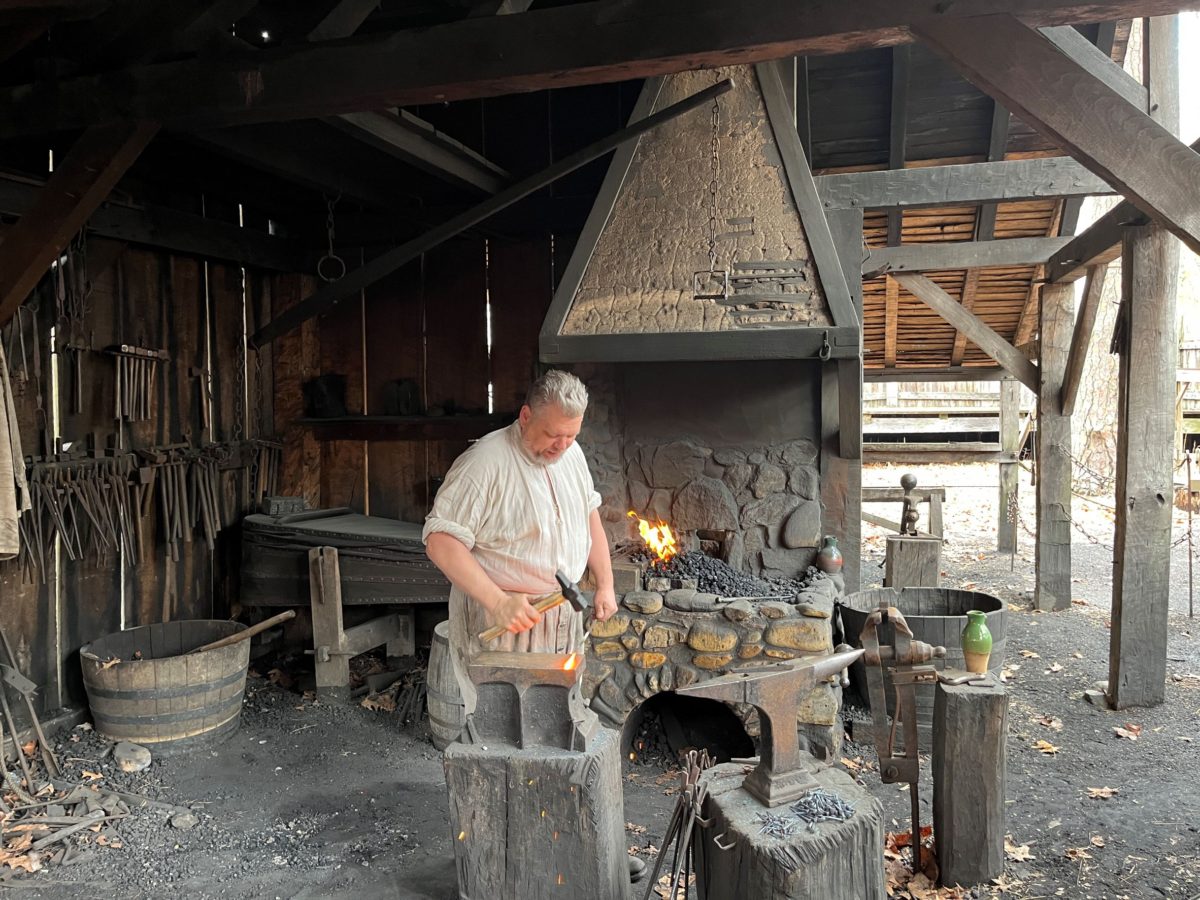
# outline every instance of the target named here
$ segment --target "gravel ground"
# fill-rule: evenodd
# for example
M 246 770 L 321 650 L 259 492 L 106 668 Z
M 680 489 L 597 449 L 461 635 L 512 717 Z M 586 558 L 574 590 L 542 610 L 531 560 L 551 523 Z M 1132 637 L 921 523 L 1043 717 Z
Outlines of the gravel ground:
M 314 701 L 262 678 L 251 678 L 241 729 L 226 743 L 184 757 L 158 759 L 142 774 L 119 773 L 104 742 L 83 729 L 64 737 L 62 748 L 76 778 L 85 770 L 99 774 L 97 785 L 137 792 L 193 811 L 200 822 L 188 831 L 174 828 L 155 810 L 136 811 L 113 827 L 122 847 L 95 847 L 73 865 L 53 865 L 0 888 L 0 895 L 27 898 L 246 898 L 424 898 L 446 900 L 455 895 L 441 760 L 421 727 L 401 727 L 393 713 Z M 996 503 L 994 466 L 945 466 L 920 469 L 922 484 L 948 486 L 943 584 L 992 592 L 1010 604 L 1008 658 L 1011 669 L 1008 826 L 1014 846 L 1027 847 L 1031 860 L 1009 863 L 1002 886 L 1005 897 L 1136 898 L 1196 898 L 1200 893 L 1200 643 L 1195 620 L 1188 620 L 1186 546 L 1175 547 L 1167 703 L 1153 709 L 1112 713 L 1084 702 L 1082 692 L 1107 675 L 1111 550 L 1084 535 L 1111 544 L 1111 520 L 1101 503 L 1075 504 L 1081 524 L 1073 547 L 1078 603 L 1064 613 L 1042 614 L 1029 610 L 1033 575 L 1032 542 L 1024 531 L 1012 572 L 1009 558 L 994 553 Z M 648 848 L 659 845 L 674 799 L 675 779 L 644 768 L 625 777 L 625 806 L 629 843 L 652 861 Z M 885 804 L 891 830 L 907 831 L 907 789 L 879 784 L 872 747 L 848 742 L 844 754 L 860 778 Z M 864 588 L 882 580 L 882 531 L 864 525 Z M 897 484 L 901 468 L 868 468 L 866 484 Z M 1032 522 L 1032 490 L 1024 480 L 1021 495 L 1024 522 Z M 1114 727 L 1141 726 L 1137 741 L 1117 737 Z M 1111 799 L 1091 799 L 1088 788 L 1116 788 Z M 1059 749 L 1049 756 L 1032 747 L 1040 739 Z M 1002 896 L 1000 886 L 975 890 L 973 896 Z M 927 822 L 930 780 L 923 782 Z

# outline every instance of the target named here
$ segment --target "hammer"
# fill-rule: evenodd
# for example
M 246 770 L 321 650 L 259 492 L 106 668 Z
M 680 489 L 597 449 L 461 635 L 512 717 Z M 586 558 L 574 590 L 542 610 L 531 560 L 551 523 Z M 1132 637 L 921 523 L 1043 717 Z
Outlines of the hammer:
M 577 584 L 573 583 L 560 571 L 556 571 L 555 578 L 561 589 L 560 591 L 538 599 L 532 605 L 539 613 L 543 613 L 565 602 L 569 602 L 574 609 L 580 612 L 587 612 L 588 604 L 586 599 L 579 590 Z M 496 625 L 479 634 L 479 639 L 484 645 L 507 632 L 506 626 Z

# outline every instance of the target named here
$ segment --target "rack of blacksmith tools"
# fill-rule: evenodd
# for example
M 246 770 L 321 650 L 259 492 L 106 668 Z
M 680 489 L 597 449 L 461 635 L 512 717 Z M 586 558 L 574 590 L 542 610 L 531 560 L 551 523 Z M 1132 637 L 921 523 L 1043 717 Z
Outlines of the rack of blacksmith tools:
M 118 420 L 135 421 L 146 421 L 152 416 L 154 391 L 158 373 L 158 363 L 170 359 L 166 351 L 125 344 L 108 346 L 104 351 L 115 358 L 115 399 L 114 418 Z
M 166 553 L 177 562 L 180 543 L 190 543 L 197 529 L 208 550 L 215 548 L 217 534 L 235 518 L 254 509 L 225 502 L 221 484 L 222 472 L 233 469 L 253 469 L 260 459 L 260 448 L 249 442 L 195 446 L 181 443 L 133 451 L 114 449 L 71 449 L 46 457 L 26 457 L 31 509 L 19 517 L 21 540 L 20 563 L 27 581 L 44 583 L 54 567 L 55 544 L 60 542 L 66 558 L 73 561 L 89 558 L 106 559 L 117 550 L 131 566 L 140 562 L 146 527 L 153 528 L 155 499 Z M 278 478 L 278 466 L 264 484 Z
M 256 509 L 264 498 L 277 495 L 282 461 L 283 445 L 279 442 L 261 439 L 254 439 L 250 442 L 254 456 L 251 461 L 251 503 Z

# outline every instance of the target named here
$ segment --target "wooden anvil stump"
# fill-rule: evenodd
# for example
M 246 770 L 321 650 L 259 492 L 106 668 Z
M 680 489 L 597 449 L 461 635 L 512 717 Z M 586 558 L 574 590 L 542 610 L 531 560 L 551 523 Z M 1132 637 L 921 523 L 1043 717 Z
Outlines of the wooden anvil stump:
M 587 750 L 574 751 L 543 746 L 516 747 L 504 744 L 450 744 L 443 757 L 450 800 L 451 839 L 457 868 L 460 900 L 625 900 L 629 890 L 629 874 L 625 841 L 618 734 L 602 727 L 587 743 Z
M 764 833 L 760 816 L 769 811 L 741 785 L 745 777 L 745 765 L 728 763 L 711 768 L 704 776 L 710 787 L 703 814 L 712 824 L 701 831 L 696 847 L 697 895 L 702 900 L 882 900 L 886 897 L 883 858 L 884 834 L 882 805 L 841 770 L 813 765 L 811 774 L 818 787 L 837 796 L 854 808 L 854 815 L 843 822 L 817 822 L 810 831 L 802 822 L 789 837 L 777 837 Z M 770 814 L 787 814 L 788 806 L 771 809 Z

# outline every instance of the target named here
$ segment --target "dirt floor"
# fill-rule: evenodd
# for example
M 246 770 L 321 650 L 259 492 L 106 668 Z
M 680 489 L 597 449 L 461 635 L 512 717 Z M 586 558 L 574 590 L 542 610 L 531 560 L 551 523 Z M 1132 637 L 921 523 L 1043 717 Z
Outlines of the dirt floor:
M 188 829 L 171 826 L 167 810 L 144 808 L 110 824 L 105 847 L 93 838 L 74 859 L 0 882 L 0 896 L 57 898 L 356 898 L 450 898 L 456 895 L 441 762 L 422 725 L 402 725 L 394 712 L 320 702 L 261 676 L 249 680 L 242 727 L 226 744 L 190 756 L 160 759 L 140 774 L 119 773 L 105 744 L 84 727 L 62 736 L 71 776 L 107 788 L 136 792 L 193 812 L 198 823 Z M 1100 503 L 1075 504 L 1080 523 L 1074 546 L 1077 593 L 1072 610 L 1055 614 L 1031 613 L 1032 541 L 1024 530 L 1014 567 L 994 550 L 996 509 L 995 466 L 946 466 L 921 469 L 921 483 L 948 487 L 943 584 L 991 592 L 1010 604 L 1007 668 L 1011 687 L 1007 820 L 1013 858 L 999 884 L 979 888 L 965 897 L 1200 898 L 1200 629 L 1187 615 L 1187 544 L 1175 546 L 1167 703 L 1154 709 L 1111 713 L 1085 702 L 1082 692 L 1107 676 L 1112 521 Z M 646 767 L 626 777 L 625 808 L 629 844 L 649 860 L 661 840 L 673 800 L 674 777 Z M 890 831 L 908 831 L 907 791 L 879 784 L 872 747 L 847 742 L 842 759 L 885 805 Z M 882 531 L 864 525 L 864 588 L 882 579 Z M 868 469 L 866 484 L 896 485 L 901 469 Z M 1032 523 L 1032 488 L 1022 481 L 1023 522 Z M 1091 790 L 1112 788 L 1109 799 L 1092 798 Z M 925 782 L 925 815 L 928 822 L 929 781 Z

